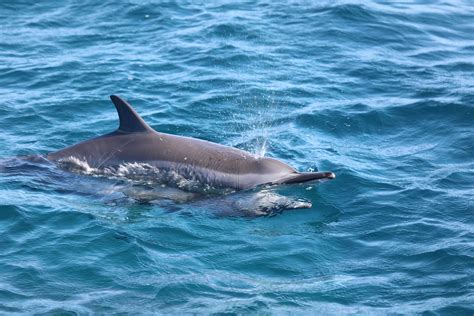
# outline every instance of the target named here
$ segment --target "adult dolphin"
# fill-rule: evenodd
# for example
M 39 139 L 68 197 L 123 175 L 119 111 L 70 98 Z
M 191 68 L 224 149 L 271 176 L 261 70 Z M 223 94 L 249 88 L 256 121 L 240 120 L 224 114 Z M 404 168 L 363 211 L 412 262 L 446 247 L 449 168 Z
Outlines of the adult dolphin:
M 161 170 L 175 172 L 187 179 L 195 180 L 215 188 L 230 188 L 236 190 L 243 190 L 266 184 L 290 184 L 325 179 L 334 179 L 335 175 L 331 172 L 310 172 L 300 173 L 288 165 L 273 158 L 257 157 L 248 152 L 219 144 L 197 139 L 156 132 L 138 115 L 129 103 L 117 96 L 109 96 L 117 109 L 120 122 L 119 128 L 114 132 L 88 140 L 47 155 L 47 159 L 57 162 L 72 157 L 86 161 L 93 168 L 112 168 L 128 163 L 146 163 Z

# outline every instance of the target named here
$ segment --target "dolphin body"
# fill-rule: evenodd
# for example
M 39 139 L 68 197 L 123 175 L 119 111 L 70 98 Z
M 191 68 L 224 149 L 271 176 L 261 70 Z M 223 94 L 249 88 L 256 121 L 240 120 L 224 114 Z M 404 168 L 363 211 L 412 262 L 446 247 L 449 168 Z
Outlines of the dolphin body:
M 216 188 L 239 190 L 249 189 L 266 184 L 290 184 L 325 179 L 334 179 L 335 175 L 331 172 L 310 172 L 300 173 L 290 166 L 273 158 L 257 157 L 249 152 L 207 141 L 157 132 L 150 127 L 136 112 L 129 103 L 117 96 L 109 96 L 117 109 L 120 122 L 119 128 L 114 132 L 88 140 L 47 155 L 48 160 L 56 162 L 73 157 L 87 162 L 92 168 L 115 168 L 123 164 L 132 163 L 142 163 L 151 165 L 159 170 L 175 172 L 186 179 L 196 180 L 200 183 Z

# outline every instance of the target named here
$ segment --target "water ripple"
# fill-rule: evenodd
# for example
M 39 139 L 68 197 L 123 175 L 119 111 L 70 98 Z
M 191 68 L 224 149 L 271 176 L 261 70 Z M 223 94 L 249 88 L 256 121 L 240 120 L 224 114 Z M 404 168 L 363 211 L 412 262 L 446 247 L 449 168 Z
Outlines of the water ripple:
M 39 3 L 7 0 L 0 2 L 0 60 L 0 133 L 0 313 L 104 313 L 185 313 L 416 314 L 427 313 L 472 315 L 474 302 L 473 201 L 472 184 L 474 180 L 473 141 L 474 9 L 466 1 L 378 3 L 373 1 L 271 2 L 252 0 L 237 3 L 139 2 L 120 3 L 94 0 Z M 338 175 L 336 180 L 317 186 L 290 186 L 264 190 L 257 195 L 231 194 L 196 201 L 167 188 L 156 188 L 137 179 L 68 172 L 45 162 L 12 157 L 43 154 L 116 129 L 117 117 L 107 95 L 122 94 L 159 131 L 206 139 L 278 158 L 302 170 L 330 169 Z M 274 206 L 268 217 L 255 217 Z

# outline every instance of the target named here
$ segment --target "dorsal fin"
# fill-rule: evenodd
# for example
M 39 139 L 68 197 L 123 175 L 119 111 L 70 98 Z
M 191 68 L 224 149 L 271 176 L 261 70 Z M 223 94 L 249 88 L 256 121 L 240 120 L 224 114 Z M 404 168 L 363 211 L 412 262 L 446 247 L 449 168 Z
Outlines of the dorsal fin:
M 153 130 L 135 111 L 130 104 L 121 98 L 112 94 L 110 97 L 115 106 L 117 110 L 120 122 L 119 131 L 131 133 L 138 132 L 149 132 Z

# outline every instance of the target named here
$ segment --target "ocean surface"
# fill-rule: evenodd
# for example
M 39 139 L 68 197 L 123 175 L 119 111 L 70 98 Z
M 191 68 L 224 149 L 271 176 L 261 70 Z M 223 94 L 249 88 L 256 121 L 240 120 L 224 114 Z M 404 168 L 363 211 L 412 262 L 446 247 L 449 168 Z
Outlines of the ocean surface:
M 231 314 L 377 314 L 474 315 L 474 1 L 410 1 L 387 3 L 367 1 L 120 1 L 53 1 L 1 0 L 0 13 L 0 314 L 30 313 Z M 196 198 L 146 179 L 146 172 L 128 169 L 117 175 L 100 175 L 79 164 L 71 169 L 20 157 L 42 155 L 114 130 L 118 125 L 117 115 L 108 95 L 117 94 L 128 100 L 152 127 L 158 131 L 203 139 L 280 159 L 301 171 L 333 171 L 337 179 L 323 183 L 262 188 L 250 192 L 217 194 Z

